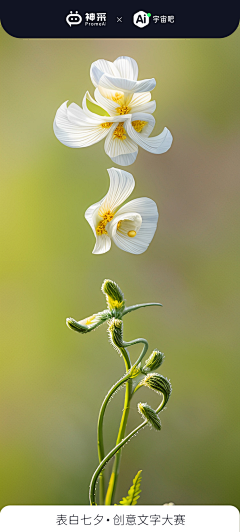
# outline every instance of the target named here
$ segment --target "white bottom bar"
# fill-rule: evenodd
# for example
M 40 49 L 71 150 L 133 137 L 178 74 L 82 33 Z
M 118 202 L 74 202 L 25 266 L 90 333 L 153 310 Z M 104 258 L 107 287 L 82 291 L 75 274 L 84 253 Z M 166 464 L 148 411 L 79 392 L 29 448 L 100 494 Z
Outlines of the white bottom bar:
M 174 506 L 86 506 L 46 506 L 27 506 L 5 506 L 0 513 L 0 532 L 54 532 L 67 530 L 67 532 L 88 531 L 114 532 L 128 530 L 130 526 L 140 526 L 139 532 L 152 532 L 156 531 L 165 532 L 177 530 L 179 532 L 239 532 L 239 513 L 236 507 L 230 506 L 188 506 L 184 505 Z

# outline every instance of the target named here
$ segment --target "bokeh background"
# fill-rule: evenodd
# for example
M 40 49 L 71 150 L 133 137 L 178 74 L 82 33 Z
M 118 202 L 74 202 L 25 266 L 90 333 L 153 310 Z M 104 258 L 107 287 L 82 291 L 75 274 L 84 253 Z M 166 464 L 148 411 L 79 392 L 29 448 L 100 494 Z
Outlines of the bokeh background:
M 150 350 L 157 348 L 165 353 L 165 361 L 160 371 L 172 381 L 173 393 L 167 409 L 161 414 L 162 432 L 158 433 L 146 428 L 124 448 L 116 502 L 126 494 L 137 471 L 143 469 L 141 504 L 158 504 L 173 501 L 177 504 L 238 504 L 239 398 L 239 353 L 238 349 L 239 287 L 239 156 L 240 30 L 222 40 L 17 40 L 1 31 L 1 127 L 2 165 L 0 222 L 1 242 L 1 383 L 0 504 L 88 504 L 88 483 L 97 465 L 96 425 L 100 405 L 108 389 L 124 372 L 123 361 L 107 342 L 106 325 L 86 336 L 77 335 L 65 326 L 66 316 L 81 319 L 105 308 L 105 301 L 100 289 L 103 278 L 111 278 L 121 286 L 129 303 L 160 301 L 164 308 L 143 309 L 124 318 L 124 335 L 126 340 L 141 336 L 148 338 Z M 52 124 L 56 110 L 66 99 L 80 104 L 87 89 L 93 94 L 89 73 L 91 63 L 98 58 L 115 59 L 120 55 L 129 55 L 138 61 L 140 78 L 156 77 L 157 83 L 152 95 L 157 102 L 155 135 L 167 125 L 175 138 L 169 153 L 157 157 L 140 149 L 136 162 L 129 168 L 137 181 L 131 199 L 147 195 L 158 203 L 160 215 L 158 229 L 149 250 L 139 257 L 125 253 L 114 245 L 108 254 L 93 256 L 94 236 L 84 217 L 85 208 L 104 196 L 109 187 L 107 169 L 113 165 L 100 143 L 89 148 L 73 150 L 62 145 L 53 135 Z M 105 422 L 105 440 L 108 451 L 114 444 L 123 402 L 123 389 L 110 403 Z M 158 396 L 143 389 L 136 398 L 157 407 Z M 140 417 L 133 402 L 128 429 L 139 423 Z M 138 355 L 138 349 L 131 348 L 132 359 Z

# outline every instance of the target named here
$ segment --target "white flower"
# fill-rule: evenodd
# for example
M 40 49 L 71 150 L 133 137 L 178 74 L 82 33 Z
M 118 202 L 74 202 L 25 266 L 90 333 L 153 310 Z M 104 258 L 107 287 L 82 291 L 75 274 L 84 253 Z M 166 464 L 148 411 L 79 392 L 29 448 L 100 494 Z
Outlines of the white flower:
M 153 237 L 156 230 L 158 218 L 158 210 L 155 202 L 148 198 L 139 198 L 129 202 L 119 209 L 118 208 L 128 197 L 134 189 L 135 183 L 133 176 L 129 173 L 120 169 L 112 168 L 108 170 L 110 181 L 110 185 L 108 193 L 104 198 L 87 209 L 85 213 L 85 217 L 91 227 L 96 238 L 96 242 L 93 251 L 94 254 L 101 254 L 107 252 L 111 246 L 111 239 L 121 249 L 130 253 L 137 254 L 143 253 L 148 247 Z
M 96 143 L 105 138 L 105 143 L 104 148 L 107 155 L 111 158 L 114 163 L 124 166 L 128 166 L 134 162 L 138 153 L 138 146 L 154 154 L 160 154 L 166 152 L 170 147 L 172 143 L 172 136 L 169 130 L 165 127 L 162 133 L 155 137 L 149 137 L 155 125 L 155 119 L 151 114 L 155 109 L 155 102 L 149 102 L 151 96 L 149 92 L 125 96 L 121 93 L 116 101 L 115 100 L 103 97 L 97 88 L 95 94 L 96 101 L 93 100 L 88 93 L 84 96 L 82 104 L 83 108 L 73 103 L 67 107 L 67 102 L 63 103 L 56 113 L 54 124 L 54 132 L 59 141 L 67 146 L 75 148 L 80 148 L 89 146 Z M 97 105 L 101 105 L 108 114 L 101 116 L 90 111 L 87 106 L 87 98 Z
M 109 91 L 122 91 L 128 93 L 141 93 L 153 90 L 156 84 L 155 78 L 137 81 L 138 73 L 138 66 L 135 60 L 129 57 L 121 56 L 116 59 L 113 63 L 106 60 L 97 60 L 91 65 L 90 74 L 91 79 L 95 87 Z

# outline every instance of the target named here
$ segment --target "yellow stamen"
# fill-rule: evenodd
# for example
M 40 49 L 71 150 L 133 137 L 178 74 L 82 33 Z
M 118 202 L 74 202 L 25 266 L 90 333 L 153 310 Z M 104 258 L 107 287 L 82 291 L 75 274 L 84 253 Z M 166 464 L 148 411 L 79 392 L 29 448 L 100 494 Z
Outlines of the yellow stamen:
M 114 131 L 113 136 L 114 140 L 116 138 L 118 138 L 122 140 L 126 139 L 126 132 L 123 126 L 123 123 L 119 123 L 117 127 Z
M 115 93 L 115 96 L 112 96 L 112 100 L 118 103 L 120 99 L 121 100 L 123 96 L 123 94 L 119 93 Z
M 141 132 L 143 128 L 144 128 L 147 123 L 146 121 L 137 120 L 132 122 L 132 125 L 137 132 Z
M 132 230 L 128 232 L 128 236 L 131 237 L 131 238 L 136 236 L 136 231 Z
M 111 122 L 104 122 L 106 123 L 102 123 L 101 126 L 101 127 L 105 129 L 106 128 L 110 128 L 112 124 Z
M 96 228 L 96 234 L 99 235 L 108 234 L 106 228 L 107 223 L 109 223 L 112 219 L 114 215 L 114 214 L 109 211 L 107 211 L 103 213 L 100 208 L 98 212 L 99 216 L 101 216 L 103 219 L 98 224 Z
M 125 115 L 129 113 L 130 113 L 131 108 L 125 105 L 121 105 L 123 106 L 116 108 L 117 113 L 120 115 Z
M 120 228 L 122 221 L 120 220 L 117 225 L 117 230 Z

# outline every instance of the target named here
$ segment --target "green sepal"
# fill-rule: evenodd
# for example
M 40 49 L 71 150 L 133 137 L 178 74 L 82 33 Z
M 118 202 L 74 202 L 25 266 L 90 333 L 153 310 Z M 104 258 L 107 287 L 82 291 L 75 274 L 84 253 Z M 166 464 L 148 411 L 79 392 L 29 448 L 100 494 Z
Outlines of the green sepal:
M 107 310 L 103 310 L 105 311 L 100 312 L 82 320 L 78 321 L 72 318 L 67 318 L 66 321 L 67 326 L 71 329 L 77 332 L 84 334 L 90 332 L 111 318 L 111 313 Z
M 106 279 L 103 283 L 101 289 L 104 294 L 105 294 L 106 298 L 107 305 L 110 311 L 114 310 L 122 312 L 125 306 L 125 304 L 124 295 L 119 286 L 115 282 L 108 279 Z
M 161 430 L 161 422 L 157 414 L 154 409 L 150 407 L 147 403 L 139 403 L 138 406 L 138 410 L 139 412 L 142 416 L 145 421 L 146 421 L 157 430 Z

